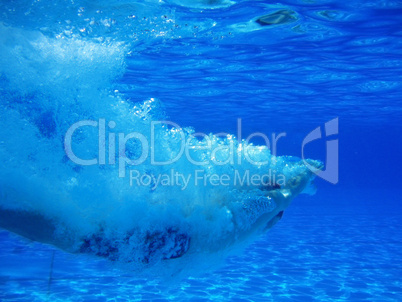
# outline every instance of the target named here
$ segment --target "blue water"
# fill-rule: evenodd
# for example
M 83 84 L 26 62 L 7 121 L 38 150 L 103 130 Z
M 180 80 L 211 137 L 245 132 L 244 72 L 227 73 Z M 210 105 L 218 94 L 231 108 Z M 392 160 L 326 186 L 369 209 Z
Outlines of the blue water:
M 75 181 L 82 183 L 69 193 L 86 212 L 89 220 L 114 208 L 112 203 L 95 203 L 103 197 L 129 196 L 122 185 L 107 178 L 108 167 L 101 172 L 72 165 L 65 157 L 62 143 L 66 129 L 77 120 L 106 118 L 116 121 L 118 129 L 145 129 L 140 118 L 132 118 L 140 103 L 151 98 L 157 99 L 143 119 L 168 119 L 183 127 L 192 127 L 196 132 L 238 134 L 237 124 L 240 118 L 243 139 L 253 133 L 287 133 L 277 145 L 277 154 L 301 157 L 301 144 L 307 134 L 335 118 L 339 118 L 339 182 L 334 184 L 316 178 L 317 194 L 298 196 L 285 212 L 281 221 L 267 233 L 231 254 L 198 258 L 206 264 L 190 263 L 182 269 L 192 272 L 170 280 L 159 280 L 157 270 L 144 277 L 110 264 L 107 260 L 67 253 L 52 246 L 28 241 L 5 230 L 0 231 L 0 301 L 216 301 L 400 301 L 402 297 L 402 235 L 400 228 L 402 219 L 400 161 L 402 149 L 402 1 L 285 1 L 178 1 L 45 1 L 8 1 L 0 4 L 0 90 L 2 109 L 0 115 L 1 199 L 10 202 L 8 187 L 16 188 L 17 207 L 23 205 L 51 213 L 62 212 L 69 219 L 75 208 L 63 199 L 62 185 L 74 187 Z M 288 23 L 260 26 L 256 18 L 282 10 L 291 11 L 294 18 Z M 304 151 L 307 157 L 325 161 L 325 139 L 311 143 Z M 84 157 L 91 158 L 90 141 L 83 140 L 82 149 L 75 149 Z M 122 206 L 120 217 L 122 225 L 128 223 Z M 199 228 L 211 232 L 217 228 L 199 224 Z M 109 180 L 118 193 L 106 190 Z M 258 137 L 251 141 L 255 144 L 265 143 Z M 66 203 L 53 203 L 55 196 Z M 177 192 L 169 192 L 164 195 L 177 197 Z M 150 193 L 141 191 L 138 198 Z M 189 192 L 185 197 L 194 198 Z

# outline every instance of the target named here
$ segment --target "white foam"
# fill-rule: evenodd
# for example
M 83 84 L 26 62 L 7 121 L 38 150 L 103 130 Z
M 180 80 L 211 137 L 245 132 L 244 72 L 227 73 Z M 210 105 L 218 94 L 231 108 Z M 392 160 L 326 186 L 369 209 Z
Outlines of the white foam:
M 235 2 L 234 1 L 226 0 L 167 0 L 168 3 L 172 3 L 188 7 L 199 8 L 219 8 L 228 7 L 235 4 Z
M 77 166 L 66 157 L 63 144 L 66 131 L 74 123 L 81 120 L 95 120 L 104 119 L 116 123 L 112 133 L 129 133 L 135 130 L 151 142 L 151 126 L 153 121 L 166 118 L 162 107 L 157 100 L 152 99 L 134 106 L 113 90 L 113 81 L 124 73 L 126 44 L 119 42 L 78 37 L 47 36 L 37 31 L 10 27 L 0 24 L 0 72 L 3 78 L 2 89 L 4 97 L 1 101 L 4 109 L 0 113 L 1 126 L 0 133 L 0 170 L 1 194 L 0 207 L 8 209 L 21 209 L 39 213 L 56 222 L 58 236 L 67 236 L 74 242 L 73 246 L 78 249 L 85 236 L 100 233 L 119 248 L 119 260 L 132 269 L 142 269 L 154 266 L 150 271 L 168 275 L 192 268 L 191 272 L 200 271 L 202 265 L 217 262 L 232 249 L 244 245 L 244 241 L 237 243 L 236 239 L 246 233 L 254 237 L 252 225 L 264 214 L 273 212 L 277 205 L 261 198 L 262 191 L 255 187 L 249 188 L 238 183 L 225 186 L 215 186 L 209 182 L 198 184 L 194 182 L 197 169 L 208 175 L 229 175 L 232 180 L 240 173 L 264 174 L 270 169 L 277 174 L 283 173 L 288 179 L 308 171 L 305 166 L 291 163 L 287 158 L 273 158 L 267 148 L 238 143 L 235 137 L 220 138 L 212 135 L 203 140 L 194 137 L 191 129 L 180 130 L 161 125 L 155 128 L 157 159 L 164 160 L 174 157 L 180 148 L 182 135 L 192 141 L 191 157 L 197 161 L 208 160 L 204 166 L 195 166 L 184 156 L 170 165 L 154 166 L 149 157 L 140 166 L 127 166 L 126 172 L 135 169 L 144 175 L 169 174 L 171 170 L 192 178 L 184 190 L 182 185 L 159 186 L 152 190 L 149 186 L 130 186 L 128 178 L 118 178 L 118 165 Z M 142 258 L 144 239 L 151 232 L 162 232 L 174 227 L 191 237 L 190 249 L 183 257 L 166 261 L 161 254 L 149 263 L 127 262 L 130 257 Z M 86 159 L 96 157 L 98 140 L 96 128 L 86 127 L 75 133 L 73 149 L 80 156 Z M 219 152 L 213 153 L 197 148 L 205 146 L 209 139 L 212 148 L 220 148 Z M 242 159 L 241 163 L 219 164 L 232 156 Z M 141 152 L 140 145 L 132 144 L 128 151 L 134 154 Z M 246 157 L 246 153 L 254 161 L 269 161 L 265 164 L 251 164 Z M 128 233 L 133 233 L 128 243 L 123 242 Z M 243 209 L 246 202 L 248 210 Z

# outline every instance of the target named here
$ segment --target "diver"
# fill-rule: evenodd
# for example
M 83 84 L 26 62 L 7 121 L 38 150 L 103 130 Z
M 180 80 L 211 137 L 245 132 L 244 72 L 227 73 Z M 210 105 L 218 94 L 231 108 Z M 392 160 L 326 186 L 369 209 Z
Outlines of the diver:
M 53 219 L 46 217 L 40 213 L 27 210 L 7 209 L 0 207 L 0 227 L 31 240 L 52 245 L 71 253 L 88 254 L 114 261 L 129 263 L 138 262 L 145 264 L 151 263 L 161 260 L 166 260 L 180 258 L 188 252 L 191 246 L 191 236 L 186 232 L 173 225 L 157 231 L 133 230 L 124 234 L 119 234 L 114 237 L 99 227 L 98 231 L 78 238 L 57 235 L 57 222 Z M 247 207 L 241 209 L 233 210 L 234 219 L 241 216 L 246 217 L 255 217 L 249 220 L 250 224 L 246 231 L 242 230 L 235 236 L 228 238 L 228 244 L 244 239 L 252 233 L 262 233 L 273 227 L 282 217 L 283 213 L 295 196 L 301 193 L 311 182 L 315 175 L 313 171 L 306 168 L 300 173 L 287 181 L 283 187 L 276 184 L 269 186 L 263 186 L 258 189 L 262 196 L 273 201 L 274 208 L 264 211 L 255 199 L 250 202 Z M 323 167 L 316 161 L 313 166 L 317 171 Z M 132 250 L 132 254 L 126 252 L 134 248 L 140 251 Z

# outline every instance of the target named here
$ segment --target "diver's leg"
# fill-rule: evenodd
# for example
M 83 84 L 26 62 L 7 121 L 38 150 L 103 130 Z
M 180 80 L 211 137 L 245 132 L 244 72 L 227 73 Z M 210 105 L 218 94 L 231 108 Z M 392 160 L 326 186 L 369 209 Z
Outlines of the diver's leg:
M 48 219 L 42 215 L 35 213 L 27 211 L 6 209 L 0 208 L 0 227 L 24 237 L 31 240 L 54 245 L 60 248 L 66 248 L 68 242 L 63 242 L 62 240 L 58 239 L 54 236 L 56 228 L 52 220 Z
M 37 213 L 25 211 L 6 209 L 0 208 L 0 227 L 31 240 L 52 245 L 72 253 L 84 253 L 91 254 L 114 261 L 119 260 L 119 249 L 129 245 L 129 240 L 131 236 L 135 235 L 133 231 L 131 234 L 126 234 L 122 240 L 108 239 L 103 232 L 93 234 L 81 239 L 82 243 L 78 250 L 73 250 L 74 243 L 55 235 L 56 227 L 52 220 L 45 217 Z M 188 251 L 190 243 L 190 238 L 186 233 L 170 227 L 164 231 L 148 233 L 144 239 L 143 250 L 143 262 L 146 262 L 155 255 L 160 253 L 162 259 L 172 259 L 181 257 Z M 126 259 L 127 262 L 135 261 L 135 259 Z

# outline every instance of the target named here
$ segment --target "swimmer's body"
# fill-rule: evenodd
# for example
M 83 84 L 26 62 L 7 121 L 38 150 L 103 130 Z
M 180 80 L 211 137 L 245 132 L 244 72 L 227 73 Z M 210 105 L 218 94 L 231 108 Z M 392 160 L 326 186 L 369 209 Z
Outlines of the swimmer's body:
M 89 234 L 79 239 L 79 244 L 71 238 L 59 236 L 55 236 L 56 230 L 56 223 L 52 220 L 38 213 L 21 210 L 9 209 L 4 209 L 0 207 L 0 227 L 31 240 L 55 246 L 67 252 L 89 254 L 115 261 L 120 260 L 119 255 L 119 246 L 114 242 L 121 240 L 111 240 L 106 238 L 101 230 L 94 234 Z M 276 206 L 274 210 L 259 216 L 248 230 L 237 234 L 236 238 L 229 238 L 224 246 L 238 240 L 244 240 L 252 233 L 262 233 L 273 227 L 281 218 L 285 209 L 288 207 L 292 200 L 306 188 L 314 177 L 314 173 L 308 169 L 290 180 L 289 179 L 284 187 L 276 186 L 272 188 L 262 190 L 265 196 L 273 200 Z M 144 242 L 142 246 L 144 250 L 141 262 L 147 263 L 154 253 L 159 253 L 163 260 L 178 258 L 182 256 L 189 250 L 191 243 L 191 239 L 189 235 L 177 228 L 173 227 L 167 227 L 164 231 L 156 232 L 148 232 L 144 238 Z M 133 232 L 122 238 L 124 245 L 124 240 L 129 241 L 134 232 Z M 126 257 L 123 261 L 127 262 L 138 261 L 138 258 L 132 259 Z M 321 170 L 322 166 L 316 166 L 317 170 Z

